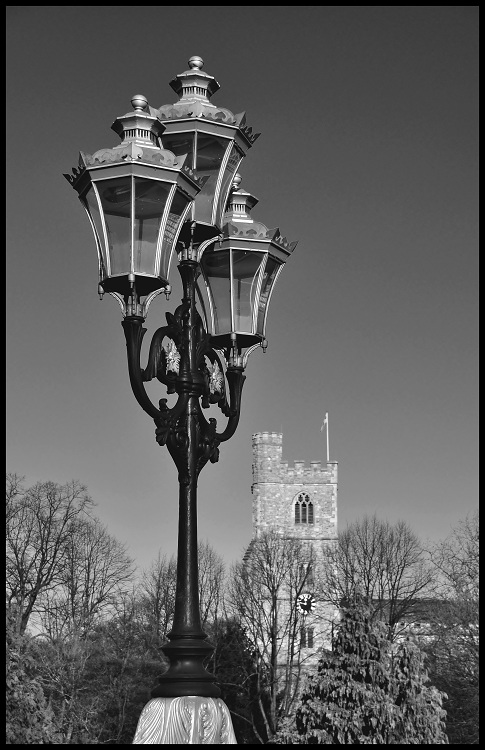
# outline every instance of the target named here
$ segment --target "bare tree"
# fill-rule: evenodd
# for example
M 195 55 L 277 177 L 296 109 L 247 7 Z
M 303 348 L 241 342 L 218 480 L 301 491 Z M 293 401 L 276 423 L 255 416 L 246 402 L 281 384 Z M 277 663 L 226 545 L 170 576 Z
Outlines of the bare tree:
M 422 597 L 429 596 L 434 592 L 434 575 L 426 553 L 417 536 L 403 520 L 392 525 L 375 517 L 366 516 L 361 520 L 349 525 L 344 531 L 339 532 L 337 544 L 324 550 L 324 555 L 327 564 L 323 567 L 324 588 L 328 592 L 336 606 L 362 600 L 370 607 L 373 615 L 387 623 L 389 639 L 393 639 L 399 631 L 399 623 L 405 618 L 408 626 Z
M 19 614 L 18 627 L 20 633 L 24 633 L 30 618 L 41 596 L 61 582 L 63 570 L 65 550 L 77 522 L 86 515 L 93 504 L 84 486 L 74 480 L 62 485 L 52 482 L 38 483 L 26 490 L 19 476 L 10 474 L 7 478 L 7 526 L 6 530 L 7 544 L 6 563 L 7 605 L 17 605 Z
M 285 538 L 272 530 L 253 540 L 243 562 L 234 564 L 228 594 L 229 605 L 233 615 L 240 623 L 253 648 L 253 662 L 255 673 L 247 676 L 247 684 L 251 687 L 249 696 L 253 726 L 256 735 L 264 745 L 263 732 L 269 740 L 276 734 L 280 721 L 289 711 L 297 693 L 303 660 L 299 639 L 302 616 L 297 607 L 298 596 L 304 589 L 313 561 L 311 548 L 306 548 L 299 540 Z
M 157 559 L 153 562 L 149 569 L 143 572 L 140 591 L 140 596 L 148 627 L 153 634 L 161 643 L 166 637 L 173 619 L 175 604 L 176 572 L 176 561 L 173 556 L 169 559 L 159 552 Z
M 70 633 L 84 638 L 99 618 L 112 610 L 120 596 L 125 593 L 133 577 L 134 569 L 133 561 L 129 556 L 124 545 L 111 535 L 98 519 L 79 518 L 72 524 L 71 531 L 63 549 L 63 566 L 59 576 L 59 582 L 54 589 L 46 593 L 42 601 L 41 622 L 44 630 L 54 638 Z
M 177 565 L 175 555 L 168 558 L 160 553 L 149 569 L 142 574 L 141 591 L 145 612 L 153 630 L 160 638 L 164 639 L 169 631 L 174 614 Z M 207 542 L 198 542 L 199 589 L 199 601 L 202 627 L 214 624 L 221 615 L 224 586 L 224 577 L 225 573 L 223 560 Z
M 215 552 L 208 542 L 199 542 L 198 547 L 199 591 L 199 596 L 201 623 L 204 629 L 209 622 L 213 627 L 221 617 L 223 604 L 225 577 L 225 566 L 222 557 Z

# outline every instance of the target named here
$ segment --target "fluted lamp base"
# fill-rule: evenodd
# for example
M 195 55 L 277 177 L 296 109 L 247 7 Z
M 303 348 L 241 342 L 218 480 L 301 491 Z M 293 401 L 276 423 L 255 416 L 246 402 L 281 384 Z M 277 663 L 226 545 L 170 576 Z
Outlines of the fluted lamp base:
M 146 704 L 140 716 L 137 727 L 133 744 L 237 744 L 233 728 L 229 710 L 223 701 L 217 698 L 190 696 L 183 697 L 155 698 Z

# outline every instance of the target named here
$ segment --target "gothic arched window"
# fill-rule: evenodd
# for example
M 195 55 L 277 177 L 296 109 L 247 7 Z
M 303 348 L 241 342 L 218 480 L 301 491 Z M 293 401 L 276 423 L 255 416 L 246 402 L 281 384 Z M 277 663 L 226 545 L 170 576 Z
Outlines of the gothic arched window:
M 313 504 L 308 495 L 306 494 L 300 494 L 295 503 L 295 524 L 314 524 L 314 515 Z

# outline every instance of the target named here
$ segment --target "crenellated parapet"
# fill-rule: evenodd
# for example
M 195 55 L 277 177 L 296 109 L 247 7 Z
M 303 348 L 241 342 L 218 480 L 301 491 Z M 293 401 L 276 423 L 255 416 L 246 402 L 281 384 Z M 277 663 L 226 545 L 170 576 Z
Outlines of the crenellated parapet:
M 252 434 L 253 450 L 253 481 L 275 481 L 293 484 L 337 484 L 338 478 L 338 462 L 334 461 L 326 463 L 319 461 L 311 461 L 308 466 L 304 461 L 296 460 L 291 464 L 282 461 L 282 441 L 283 437 L 281 433 L 274 433 L 265 432 Z

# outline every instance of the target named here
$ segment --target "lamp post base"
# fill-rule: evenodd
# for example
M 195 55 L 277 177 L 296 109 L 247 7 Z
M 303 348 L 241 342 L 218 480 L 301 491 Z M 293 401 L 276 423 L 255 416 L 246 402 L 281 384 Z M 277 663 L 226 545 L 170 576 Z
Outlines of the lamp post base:
M 138 723 L 133 744 L 237 744 L 233 728 L 229 710 L 223 701 L 217 698 L 190 696 L 183 697 L 155 698 L 148 702 L 141 713 Z

